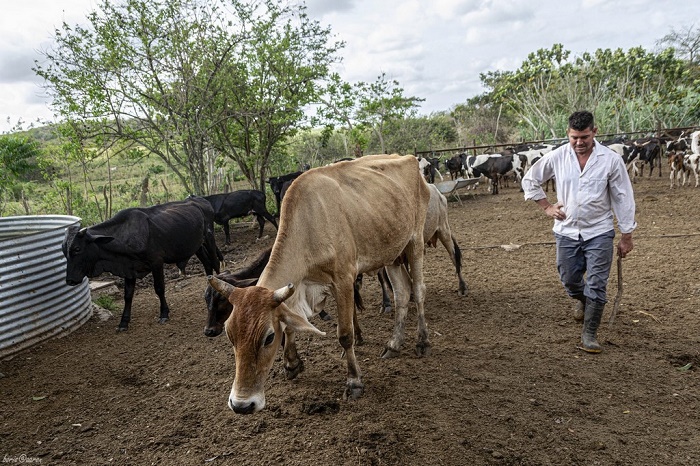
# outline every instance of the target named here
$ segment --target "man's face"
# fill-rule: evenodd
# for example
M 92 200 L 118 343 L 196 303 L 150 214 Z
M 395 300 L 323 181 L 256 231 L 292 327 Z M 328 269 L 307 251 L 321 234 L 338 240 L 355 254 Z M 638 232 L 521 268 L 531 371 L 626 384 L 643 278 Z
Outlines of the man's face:
M 591 154 L 594 144 L 594 138 L 597 132 L 597 128 L 595 126 L 592 130 L 590 128 L 580 131 L 570 128 L 566 131 L 571 145 L 576 154 L 580 156 L 585 156 Z

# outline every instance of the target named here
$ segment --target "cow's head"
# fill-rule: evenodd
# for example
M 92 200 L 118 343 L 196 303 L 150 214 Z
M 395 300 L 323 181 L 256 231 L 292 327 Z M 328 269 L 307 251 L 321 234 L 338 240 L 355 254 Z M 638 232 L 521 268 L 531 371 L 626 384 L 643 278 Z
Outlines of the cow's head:
M 210 286 L 230 301 L 232 308 L 229 318 L 225 322 L 226 334 L 233 345 L 235 360 L 235 376 L 228 402 L 228 407 L 238 414 L 249 414 L 262 410 L 265 405 L 264 383 L 272 366 L 281 343 L 284 327 L 289 327 L 295 331 L 310 331 L 322 335 L 326 335 L 309 323 L 306 318 L 291 311 L 283 302 L 295 292 L 291 284 L 274 291 L 258 286 L 252 286 L 245 288 L 238 288 L 215 277 L 209 277 Z
M 66 273 L 66 283 L 72 287 L 81 283 L 85 277 L 92 277 L 95 264 L 99 256 L 99 250 L 100 245 L 111 242 L 114 238 L 110 236 L 97 235 L 93 235 L 85 228 L 81 229 L 76 225 L 68 227 L 62 246 L 62 250 L 67 260 Z
M 210 285 L 206 288 L 204 296 L 207 306 L 208 315 L 207 324 L 204 330 L 205 337 L 215 337 L 221 334 L 224 328 L 224 324 L 229 317 L 233 308 L 228 299 Z M 216 277 L 235 287 L 247 287 L 256 284 L 258 279 L 254 278 L 242 280 L 238 279 L 227 270 Z

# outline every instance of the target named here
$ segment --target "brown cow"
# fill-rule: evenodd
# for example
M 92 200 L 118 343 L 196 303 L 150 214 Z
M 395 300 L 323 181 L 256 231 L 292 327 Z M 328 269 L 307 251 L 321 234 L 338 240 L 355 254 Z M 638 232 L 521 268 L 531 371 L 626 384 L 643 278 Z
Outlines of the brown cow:
M 418 171 L 418 160 L 414 156 L 374 155 L 313 169 L 299 176 L 289 189 L 282 207 L 278 232 L 269 261 L 256 286 L 237 288 L 213 277 L 209 279 L 210 284 L 233 304 L 233 310 L 224 327 L 235 349 L 235 380 L 227 403 L 235 413 L 248 414 L 261 410 L 265 405 L 264 384 L 284 335 L 284 366 L 288 378 L 295 378 L 304 368 L 296 350 L 294 337 L 297 330 L 326 335 L 307 320 L 313 313 L 313 296 L 321 296 L 328 290 L 336 300 L 338 311 L 337 336 L 346 356 L 347 366 L 346 398 L 358 398 L 364 389 L 354 350 L 354 282 L 357 275 L 386 266 L 396 301 L 395 327 L 383 353 L 384 358 L 398 356 L 403 342 L 407 307 L 412 291 L 417 310 L 418 322 L 417 354 L 428 355 L 430 346 L 424 313 L 423 253 L 424 247 L 423 231 L 430 194 L 427 184 Z M 402 253 L 406 256 L 410 272 L 394 262 Z

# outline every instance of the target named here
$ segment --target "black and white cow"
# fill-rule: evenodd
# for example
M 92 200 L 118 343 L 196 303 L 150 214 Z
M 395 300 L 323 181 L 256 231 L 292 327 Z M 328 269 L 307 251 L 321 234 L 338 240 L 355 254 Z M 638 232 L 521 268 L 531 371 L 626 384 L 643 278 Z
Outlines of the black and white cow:
M 444 179 L 442 175 L 439 170 L 440 159 L 435 157 L 430 158 L 418 157 L 419 164 L 419 168 L 421 172 L 425 178 L 429 183 L 435 183 L 435 175 L 439 176 L 440 180 L 443 181 Z
M 80 284 L 85 277 L 96 277 L 106 272 L 124 278 L 124 295 L 125 303 L 118 330 L 128 330 L 136 279 L 152 274 L 155 291 L 160 300 L 160 322 L 164 324 L 169 318 L 169 308 L 165 299 L 164 264 L 177 264 L 185 262 L 193 255 L 197 255 L 208 275 L 219 271 L 219 262 L 213 228 L 213 211 L 210 204 L 203 198 L 191 196 L 187 200 L 171 202 L 146 208 L 129 208 L 121 211 L 105 222 L 83 229 L 76 225 L 68 228 L 62 246 L 63 252 L 67 260 L 66 283 L 72 286 Z
M 527 157 L 516 153 L 511 155 L 489 154 L 485 154 L 487 157 L 475 156 L 474 163 L 471 167 L 471 172 L 470 177 L 477 177 L 483 175 L 491 180 L 492 194 L 498 194 L 499 188 L 499 182 L 505 177 L 514 174 L 519 183 L 524 175 L 524 167 L 527 163 Z

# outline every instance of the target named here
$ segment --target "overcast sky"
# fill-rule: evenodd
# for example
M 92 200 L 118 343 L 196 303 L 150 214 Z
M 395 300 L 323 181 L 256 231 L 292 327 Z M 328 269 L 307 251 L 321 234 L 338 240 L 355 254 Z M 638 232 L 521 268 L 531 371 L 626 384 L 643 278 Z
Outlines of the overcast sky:
M 422 114 L 446 110 L 482 92 L 478 74 L 489 71 L 517 69 L 530 52 L 560 43 L 575 55 L 600 48 L 623 49 L 639 46 L 655 51 L 655 42 L 670 31 L 700 25 L 700 0 L 326 0 L 306 0 L 309 14 L 323 25 L 330 25 L 337 38 L 347 43 L 342 52 L 343 62 L 338 70 L 345 80 L 372 82 L 383 72 L 390 79 L 397 79 L 407 95 L 425 99 L 420 109 Z M 97 6 L 96 0 L 0 0 L 3 12 L 0 16 L 0 133 L 5 132 L 21 118 L 27 124 L 38 119 L 52 119 L 52 113 L 42 92 L 41 82 L 31 69 L 39 53 L 50 45 L 54 30 L 64 21 L 70 24 L 84 23 L 87 13 Z

